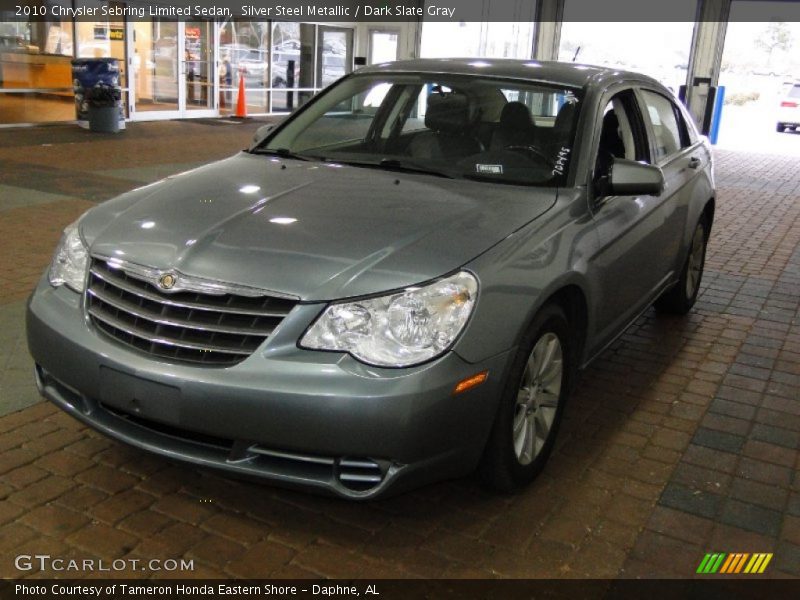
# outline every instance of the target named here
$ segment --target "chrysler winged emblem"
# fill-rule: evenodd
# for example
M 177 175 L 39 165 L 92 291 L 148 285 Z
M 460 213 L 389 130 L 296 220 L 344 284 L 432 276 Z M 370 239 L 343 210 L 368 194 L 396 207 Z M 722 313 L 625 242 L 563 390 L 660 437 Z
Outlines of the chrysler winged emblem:
M 176 276 L 171 273 L 165 273 L 159 277 L 158 283 L 160 288 L 167 290 L 172 289 L 176 282 Z

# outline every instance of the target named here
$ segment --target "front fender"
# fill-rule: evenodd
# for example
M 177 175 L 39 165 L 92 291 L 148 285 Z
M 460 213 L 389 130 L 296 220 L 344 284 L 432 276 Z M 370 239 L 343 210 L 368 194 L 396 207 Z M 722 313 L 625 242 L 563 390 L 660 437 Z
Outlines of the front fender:
M 479 278 L 480 292 L 474 315 L 454 349 L 465 361 L 478 362 L 517 346 L 533 317 L 546 302 L 566 286 L 577 286 L 587 297 L 585 249 L 594 244 L 590 224 L 591 218 L 585 210 L 585 199 L 577 192 L 570 196 L 564 195 L 549 212 L 512 235 L 483 255 L 465 266 Z

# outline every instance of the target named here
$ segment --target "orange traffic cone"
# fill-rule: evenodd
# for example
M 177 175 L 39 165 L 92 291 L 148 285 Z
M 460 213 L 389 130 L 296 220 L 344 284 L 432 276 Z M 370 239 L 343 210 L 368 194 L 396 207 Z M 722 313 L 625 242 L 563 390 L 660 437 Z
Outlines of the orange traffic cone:
M 247 117 L 246 101 L 245 88 L 245 83 L 244 78 L 240 73 L 239 83 L 237 103 L 235 115 L 234 114 L 235 118 L 239 118 L 243 119 Z

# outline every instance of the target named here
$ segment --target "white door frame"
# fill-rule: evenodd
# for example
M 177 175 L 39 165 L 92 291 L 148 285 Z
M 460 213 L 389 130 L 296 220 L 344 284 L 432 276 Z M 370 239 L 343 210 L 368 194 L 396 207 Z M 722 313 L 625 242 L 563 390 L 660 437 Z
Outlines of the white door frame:
M 135 54 L 134 21 L 130 19 L 126 24 L 126 41 L 128 61 L 128 107 L 129 121 L 148 121 L 193 118 L 202 118 L 217 117 L 219 113 L 219 82 L 218 78 L 219 50 L 219 21 L 210 22 L 212 26 L 209 35 L 208 43 L 213 44 L 210 59 L 212 63 L 212 84 L 209 88 L 209 92 L 212 96 L 212 107 L 207 109 L 187 109 L 187 91 L 185 49 L 185 34 L 186 22 L 177 20 L 177 57 L 178 79 L 177 83 L 178 93 L 178 107 L 174 110 L 152 111 L 136 111 L 136 88 L 137 82 L 133 79 L 135 71 L 133 67 L 133 58 Z

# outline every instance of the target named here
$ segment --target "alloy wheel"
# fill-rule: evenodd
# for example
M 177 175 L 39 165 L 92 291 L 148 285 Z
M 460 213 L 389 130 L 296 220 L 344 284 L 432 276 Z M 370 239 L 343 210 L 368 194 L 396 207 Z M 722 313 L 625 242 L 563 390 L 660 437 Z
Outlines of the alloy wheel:
M 560 340 L 554 333 L 548 332 L 537 341 L 526 363 L 517 396 L 513 421 L 513 445 L 516 458 L 521 465 L 530 465 L 542 450 L 551 433 L 560 398 L 563 372 L 563 354 Z
M 686 280 L 686 298 L 693 298 L 695 295 L 700 282 L 703 269 L 705 240 L 705 233 L 702 224 L 698 224 L 693 236 L 688 265 Z

